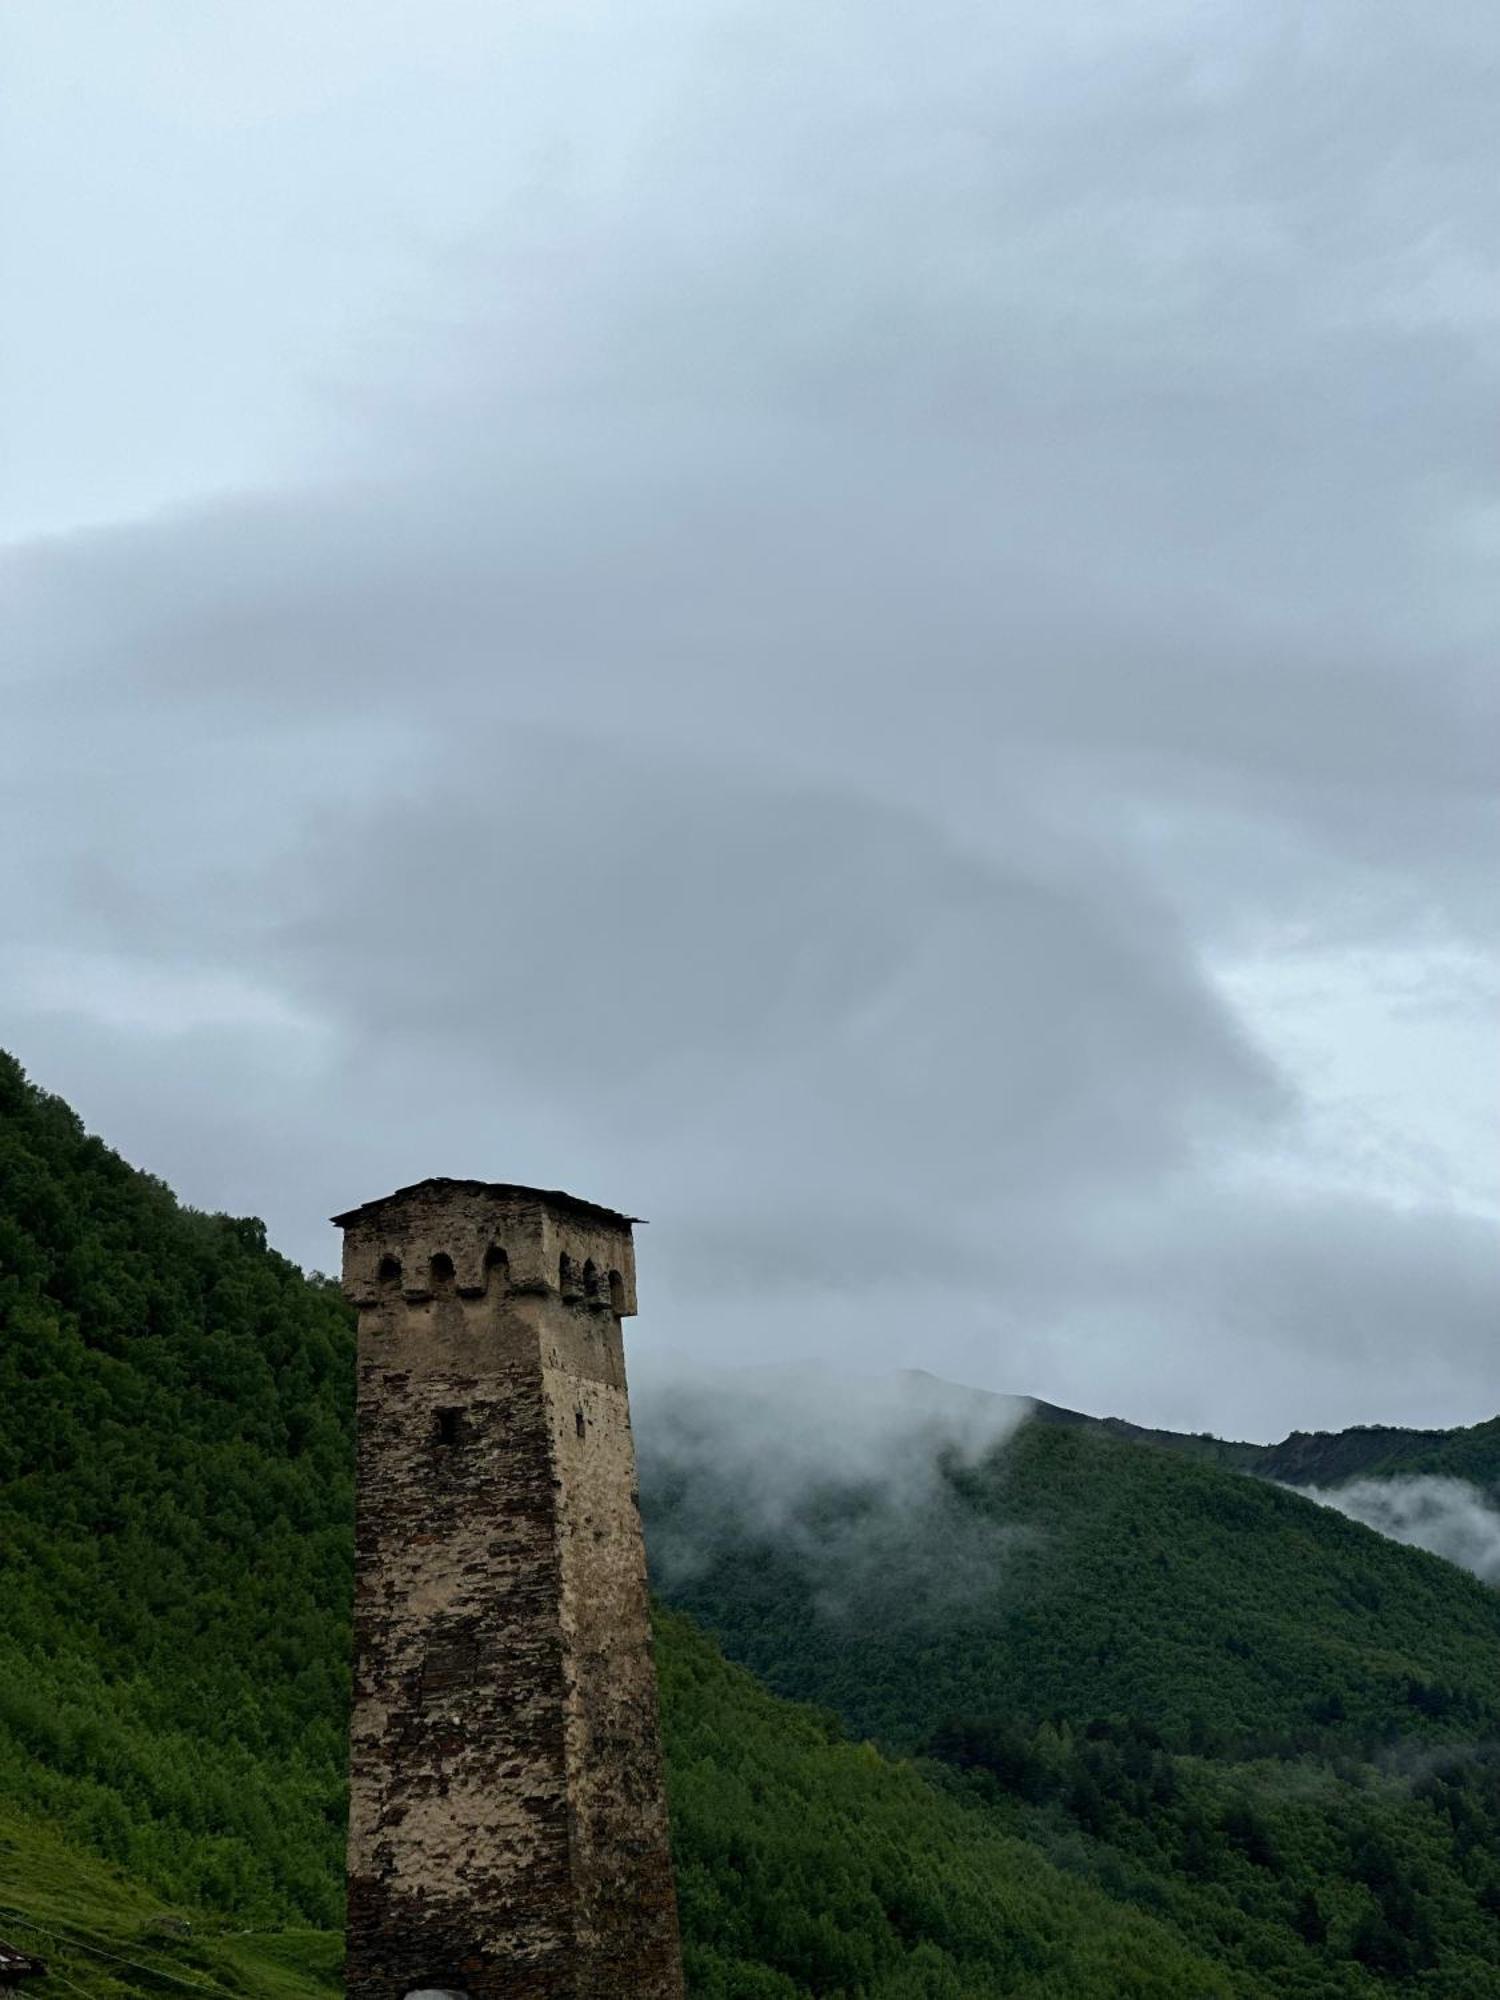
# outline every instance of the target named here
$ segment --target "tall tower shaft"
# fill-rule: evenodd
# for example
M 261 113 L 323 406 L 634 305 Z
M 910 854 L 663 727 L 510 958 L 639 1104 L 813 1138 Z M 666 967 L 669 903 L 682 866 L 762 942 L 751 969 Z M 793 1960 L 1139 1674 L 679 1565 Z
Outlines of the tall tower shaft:
M 347 1990 L 350 2000 L 394 2000 L 434 1991 L 490 2000 L 678 2000 L 683 1992 L 661 1761 L 656 1687 L 620 1320 L 636 1310 L 631 1219 L 560 1193 L 470 1181 L 430 1180 L 343 1214 L 345 1291 L 359 1309 L 355 1673 L 351 1745 Z

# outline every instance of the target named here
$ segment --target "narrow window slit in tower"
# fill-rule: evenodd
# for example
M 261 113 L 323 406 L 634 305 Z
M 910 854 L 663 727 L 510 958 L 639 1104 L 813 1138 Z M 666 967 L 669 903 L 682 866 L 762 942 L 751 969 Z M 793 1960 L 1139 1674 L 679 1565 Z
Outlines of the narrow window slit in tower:
M 584 1411 L 579 1407 L 575 1412 L 575 1420 L 576 1434 L 580 1440 L 586 1437 L 587 1426 Z
M 383 1287 L 392 1287 L 398 1285 L 402 1276 L 402 1265 L 396 1257 L 388 1255 L 381 1258 L 378 1266 L 377 1277 L 379 1284 Z
M 461 1411 L 457 1408 L 442 1408 L 437 1411 L 437 1443 L 442 1446 L 452 1446 L 459 1443 L 461 1431 Z
M 599 1293 L 599 1280 L 597 1268 L 592 1259 L 584 1262 L 582 1279 L 584 1296 L 590 1299 L 598 1298 Z

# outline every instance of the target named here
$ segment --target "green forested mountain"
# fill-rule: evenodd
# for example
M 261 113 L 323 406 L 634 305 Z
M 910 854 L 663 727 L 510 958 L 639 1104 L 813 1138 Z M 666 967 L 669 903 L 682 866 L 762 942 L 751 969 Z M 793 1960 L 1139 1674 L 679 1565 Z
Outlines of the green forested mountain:
M 29 1088 L 14 1062 L 0 1057 L 0 1591 L 0 1789 L 8 1799 L 58 1815 L 91 1846 L 185 1899 L 336 1921 L 352 1506 L 352 1334 L 342 1299 L 267 1249 L 260 1225 L 192 1213 L 85 1133 L 66 1106 Z
M 1278 1444 L 1250 1448 L 1245 1467 L 1265 1477 L 1299 1485 L 1334 1486 L 1356 1478 L 1426 1475 L 1462 1478 L 1491 1493 L 1500 1491 L 1500 1417 L 1480 1424 L 1446 1430 L 1408 1430 L 1383 1426 L 1360 1426 L 1338 1433 L 1294 1433 Z
M 1433 1556 L 1389 1542 L 1335 1512 L 1198 1455 L 1121 1440 L 1099 1425 L 1030 1422 L 988 1459 L 943 1465 L 922 1499 L 893 1515 L 878 1483 L 822 1483 L 768 1534 L 764 1509 L 715 1481 L 713 1451 L 676 1437 L 645 1486 L 648 1520 L 663 1545 L 697 1552 L 665 1575 L 666 1589 L 775 1689 L 833 1706 L 853 1728 L 904 1752 L 927 1754 L 1054 1858 L 1172 1921 L 1182 1934 L 1233 1967 L 1240 1991 L 1336 1993 L 1371 1978 L 1453 1993 L 1500 1993 L 1500 1594 Z M 859 1591 L 832 1588 L 825 1549 L 858 1568 Z
M 712 1514 L 712 1553 L 666 1587 L 774 1687 L 835 1706 L 855 1728 L 910 1750 L 939 1722 L 1003 1692 L 1005 1705 L 1026 1716 L 1131 1714 L 1185 1742 L 1298 1741 L 1335 1727 L 1351 1743 L 1500 1737 L 1500 1595 L 1439 1558 L 1396 1544 L 1296 1494 L 1195 1459 L 1076 1430 L 1027 1424 L 1006 1447 L 979 1465 L 952 1464 L 923 1505 L 902 1515 L 899 1540 L 873 1497 L 854 1487 L 820 1489 L 799 1535 L 758 1535 L 751 1511 L 737 1524 L 732 1495 L 704 1493 L 669 1469 L 646 1483 L 648 1517 L 657 1533 L 701 1549 L 710 1538 L 693 1524 L 696 1508 Z M 862 1516 L 881 1538 L 881 1561 L 859 1593 L 832 1602 L 823 1565 L 798 1555 L 822 1535 L 856 1552 Z
M 672 1595 L 776 1692 L 732 1668 L 682 1615 L 663 1615 L 659 1646 L 678 1873 L 693 1991 L 699 2000 L 795 2000 L 808 1994 L 946 2000 L 972 1996 L 1500 1994 L 1500 1612 L 1500 1601 L 1463 1573 L 1218 1464 L 1065 1425 L 1032 1424 L 990 1459 L 941 1466 L 922 1504 L 893 1517 L 857 1486 L 811 1492 L 793 1533 L 770 1534 L 663 1460 L 647 1487 L 654 1532 L 695 1559 L 662 1570 Z M 0 1932 L 43 1949 L 84 1992 L 325 1993 L 336 1976 L 350 1559 L 352 1334 L 342 1300 L 267 1249 L 259 1224 L 195 1214 L 120 1161 L 0 1057 Z M 861 1556 L 830 1589 L 828 1551 Z
M 1473 1426 L 1426 1430 L 1382 1425 L 1354 1426 L 1338 1432 L 1293 1432 L 1277 1443 L 1261 1444 L 1138 1426 L 1116 1418 L 1101 1419 L 1037 1401 L 1031 1406 L 1036 1420 L 1048 1426 L 1082 1429 L 1126 1441 L 1159 1445 L 1225 1467 L 1296 1486 L 1334 1487 L 1359 1478 L 1433 1475 L 1466 1479 L 1488 1493 L 1500 1492 L 1500 1416 Z

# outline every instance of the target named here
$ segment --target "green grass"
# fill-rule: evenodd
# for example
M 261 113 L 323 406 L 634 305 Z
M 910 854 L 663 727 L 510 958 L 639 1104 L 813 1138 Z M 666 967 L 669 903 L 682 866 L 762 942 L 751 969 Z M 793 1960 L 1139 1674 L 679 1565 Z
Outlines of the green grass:
M 300 1928 L 253 1931 L 239 1922 L 170 1904 L 33 1817 L 0 1810 L 0 1936 L 47 1962 L 50 1976 L 44 1990 L 80 1991 L 93 2000 L 116 2000 L 116 1996 L 204 1994 L 274 2000 L 325 2000 L 340 1989 L 342 1939 L 337 1934 Z

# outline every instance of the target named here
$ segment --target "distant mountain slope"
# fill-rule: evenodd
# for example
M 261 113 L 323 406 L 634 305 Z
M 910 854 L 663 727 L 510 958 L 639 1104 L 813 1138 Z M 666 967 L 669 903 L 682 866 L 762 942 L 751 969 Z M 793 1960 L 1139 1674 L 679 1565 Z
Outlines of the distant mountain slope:
M 778 1700 L 724 1660 L 708 1640 L 680 1617 L 666 1616 L 657 1628 L 667 1761 L 689 1984 L 695 2000 L 800 2000 L 800 1995 L 862 1995 L 874 2000 L 961 2000 L 961 1996 L 1014 1995 L 1043 2000 L 1199 2000 L 1275 1989 L 1236 1986 L 1211 1949 L 1197 1950 L 1151 1911 L 1135 1908 L 1057 1865 L 981 1801 L 938 1791 L 910 1766 L 890 1763 L 868 1746 L 843 1741 L 831 1717 Z
M 1165 1917 L 1190 1942 L 1234 1968 L 1237 1992 L 1328 1994 L 1361 1991 L 1360 1980 L 1418 1981 L 1424 1994 L 1500 1995 L 1500 1756 L 1490 1747 L 1500 1740 L 1500 1596 L 1447 1562 L 1387 1540 L 1312 1501 L 1194 1454 L 1129 1441 L 1096 1424 L 1031 1422 L 977 1463 L 951 1456 L 923 1493 L 883 1491 L 878 1468 L 851 1482 L 831 1474 L 791 1502 L 719 1482 L 712 1439 L 686 1440 L 657 1414 L 657 1447 L 643 1457 L 643 1497 L 663 1590 L 779 1692 L 832 1705 L 852 1727 L 905 1751 L 925 1749 L 1052 1857 Z
M 1433 1475 L 1466 1479 L 1492 1496 L 1500 1496 L 1500 1417 L 1480 1424 L 1446 1431 L 1403 1430 L 1389 1427 L 1358 1427 L 1339 1433 L 1294 1433 L 1277 1445 L 1263 1447 L 1246 1469 L 1295 1485 L 1334 1487 L 1358 1478 Z
M 856 1728 L 909 1748 L 948 1714 L 1002 1700 L 1028 1716 L 1135 1714 L 1161 1730 L 1234 1736 L 1290 1734 L 1326 1726 L 1332 1712 L 1353 1740 L 1500 1737 L 1500 1595 L 1438 1558 L 1396 1544 L 1300 1496 L 1186 1455 L 1130 1444 L 1092 1430 L 1030 1423 L 987 1462 L 950 1468 L 929 1504 L 903 1517 L 899 1538 L 879 1515 L 880 1559 L 858 1597 L 831 1609 L 827 1570 L 808 1556 L 822 1533 L 843 1550 L 859 1550 L 862 1518 L 877 1520 L 867 1493 L 825 1487 L 791 1536 L 762 1533 L 752 1503 L 737 1522 L 733 1496 L 646 1461 L 643 1494 L 650 1530 L 660 1543 L 700 1549 L 699 1561 L 662 1584 L 775 1689 L 834 1705 Z
M 1130 1442 L 1151 1444 L 1268 1479 L 1298 1486 L 1335 1487 L 1357 1479 L 1428 1474 L 1466 1479 L 1488 1493 L 1500 1495 L 1500 1416 L 1474 1426 L 1427 1430 L 1375 1425 L 1355 1426 L 1336 1432 L 1293 1432 L 1278 1443 L 1260 1444 L 1139 1426 L 1117 1418 L 1099 1418 L 1036 1400 L 1030 1404 L 1036 1421 L 1049 1426 L 1087 1430 Z

